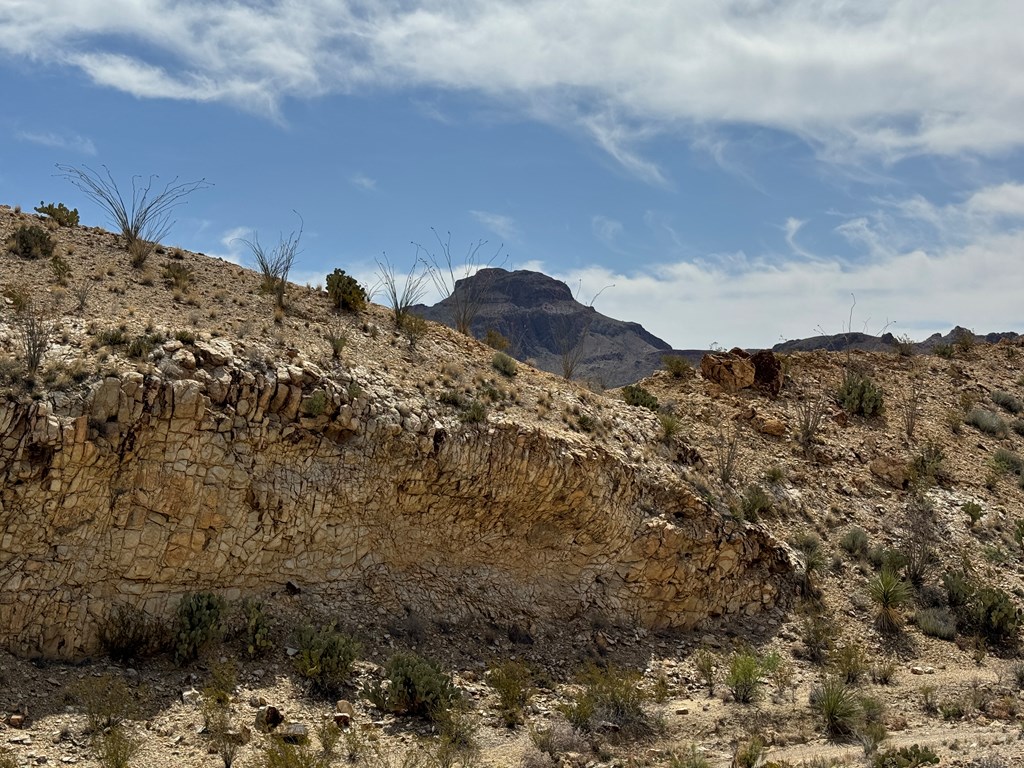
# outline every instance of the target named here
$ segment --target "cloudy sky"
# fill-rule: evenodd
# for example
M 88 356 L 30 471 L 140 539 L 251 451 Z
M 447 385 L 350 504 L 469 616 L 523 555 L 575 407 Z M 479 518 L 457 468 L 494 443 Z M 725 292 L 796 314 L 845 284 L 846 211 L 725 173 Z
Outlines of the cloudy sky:
M 959 324 L 981 331 L 1024 330 L 1024 3 L 1007 0 L 519 0 L 3 0 L 0 4 L 0 202 L 30 208 L 43 198 L 79 207 L 87 224 L 104 224 L 104 214 L 58 176 L 54 163 L 107 167 L 127 187 L 133 173 L 212 182 L 180 209 L 168 242 L 244 262 L 239 235 L 272 240 L 305 221 L 297 278 L 314 283 L 336 266 L 369 280 L 382 253 L 403 269 L 414 262 L 417 242 L 431 248 L 432 228 L 451 233 L 456 256 L 482 238 L 508 267 L 538 269 L 568 281 L 586 300 L 608 285 L 595 304 L 606 314 L 640 323 L 677 347 L 753 346 L 843 329 L 855 295 L 854 328 L 923 337 Z

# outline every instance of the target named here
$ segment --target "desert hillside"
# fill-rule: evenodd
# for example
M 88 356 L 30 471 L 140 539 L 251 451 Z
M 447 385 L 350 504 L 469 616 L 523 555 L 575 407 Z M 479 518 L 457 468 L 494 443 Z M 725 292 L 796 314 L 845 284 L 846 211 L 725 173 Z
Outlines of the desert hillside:
M 1015 339 L 984 345 L 967 336 L 934 352 L 719 354 L 696 370 L 678 361 L 631 387 L 600 392 L 499 356 L 495 350 L 436 323 L 396 322 L 392 309 L 371 303 L 356 311 L 339 310 L 320 287 L 287 285 L 279 297 L 250 269 L 165 245 L 134 263 L 117 235 L 0 208 L 0 243 L 24 227 L 40 227 L 53 244 L 53 256 L 0 255 L 0 584 L 4 731 L 8 764 L 109 765 L 119 743 L 135 765 L 519 765 L 528 766 L 925 765 L 1015 766 L 1024 758 L 1019 736 L 1024 667 L 1018 659 L 1024 540 L 1024 352 Z

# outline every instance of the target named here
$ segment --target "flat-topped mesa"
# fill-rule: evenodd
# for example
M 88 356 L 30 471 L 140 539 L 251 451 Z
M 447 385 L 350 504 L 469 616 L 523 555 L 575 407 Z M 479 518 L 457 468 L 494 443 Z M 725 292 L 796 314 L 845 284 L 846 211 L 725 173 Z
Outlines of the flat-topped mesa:
M 168 617 L 183 594 L 204 588 L 232 597 L 269 594 L 289 582 L 332 600 L 361 597 L 397 614 L 409 605 L 425 616 L 454 621 L 479 617 L 541 625 L 595 612 L 652 628 L 689 628 L 710 617 L 751 615 L 789 600 L 794 569 L 787 550 L 759 528 L 721 517 L 670 474 L 645 474 L 586 437 L 510 423 L 465 424 L 426 398 L 400 400 L 360 369 L 327 375 L 312 365 L 258 369 L 234 358 L 229 342 L 199 343 L 169 349 L 164 373 L 130 373 L 97 381 L 83 397 L 58 392 L 43 399 L 0 400 L 0 644 L 19 654 L 74 658 L 96 651 L 99 627 L 116 605 L 126 603 Z

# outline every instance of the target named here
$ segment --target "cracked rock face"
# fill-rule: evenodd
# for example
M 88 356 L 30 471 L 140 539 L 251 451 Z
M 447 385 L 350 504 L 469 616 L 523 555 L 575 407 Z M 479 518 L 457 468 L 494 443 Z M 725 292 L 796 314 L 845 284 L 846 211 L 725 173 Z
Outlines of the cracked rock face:
M 475 617 L 540 624 L 596 612 L 653 628 L 688 628 L 709 617 L 751 615 L 786 601 L 793 569 L 787 550 L 758 528 L 722 518 L 671 476 L 653 481 L 588 439 L 515 424 L 466 425 L 439 421 L 420 401 L 395 399 L 346 373 L 325 374 L 313 365 L 253 370 L 232 359 L 229 345 L 197 344 L 166 356 L 176 366 L 154 374 L 131 373 L 98 381 L 87 397 L 0 402 L 0 642 L 18 653 L 73 658 L 96 651 L 99 626 L 115 605 L 125 603 L 168 617 L 183 594 L 205 588 L 229 597 L 269 594 L 289 583 L 332 599 L 358 594 L 395 614 L 410 605 L 423 615 L 453 621 Z

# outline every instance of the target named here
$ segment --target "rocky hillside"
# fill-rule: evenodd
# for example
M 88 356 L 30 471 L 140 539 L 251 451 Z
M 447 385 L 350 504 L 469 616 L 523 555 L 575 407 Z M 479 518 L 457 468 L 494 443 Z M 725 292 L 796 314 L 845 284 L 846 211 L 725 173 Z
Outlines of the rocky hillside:
M 9 649 L 38 663 L 0 656 L 0 739 L 20 765 L 65 762 L 97 767 L 109 732 L 125 734 L 138 748 L 137 766 L 220 765 L 223 744 L 237 744 L 236 767 L 265 766 L 282 730 L 319 756 L 332 732 L 313 733 L 327 715 L 349 727 L 328 765 L 637 766 L 889 766 L 934 753 L 938 765 L 1004 768 L 1024 762 L 1020 611 L 1024 598 L 1024 350 L 1018 340 L 956 342 L 949 351 L 722 353 L 613 391 L 585 387 L 525 365 L 494 364 L 494 350 L 440 325 L 397 330 L 386 307 L 338 313 L 322 292 L 290 285 L 282 310 L 248 269 L 165 246 L 134 268 L 117 237 L 100 229 L 49 227 L 60 263 L 2 255 L 0 333 L 0 637 Z M 429 657 L 458 691 L 442 718 L 413 717 L 382 699 L 397 651 Z M 171 627 L 161 643 L 80 667 L 51 661 L 110 651 L 109 633 L 127 606 Z M 360 640 L 353 662 L 326 695 L 318 679 L 306 624 Z M 198 593 L 218 595 L 232 607 L 217 643 L 192 649 L 179 608 Z M 96 687 L 137 705 L 115 729 L 95 727 Z M 47 225 L 33 217 L 0 208 L 0 241 L 21 225 Z M 283 711 L 286 723 L 270 730 L 268 705 Z M 32 339 L 43 339 L 38 367 L 30 372 Z
M 566 284 L 541 273 L 523 270 L 511 271 L 489 267 L 457 282 L 452 296 L 432 306 L 416 306 L 415 311 L 425 318 L 455 327 L 455 307 L 471 305 L 477 309 L 470 328 L 474 336 L 483 340 L 489 331 L 497 332 L 507 341 L 509 354 L 540 369 L 561 375 L 569 368 L 577 380 L 597 382 L 609 388 L 636 382 L 660 367 L 660 356 L 672 350 L 670 345 L 646 331 L 640 324 L 613 319 L 580 302 Z

